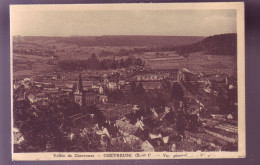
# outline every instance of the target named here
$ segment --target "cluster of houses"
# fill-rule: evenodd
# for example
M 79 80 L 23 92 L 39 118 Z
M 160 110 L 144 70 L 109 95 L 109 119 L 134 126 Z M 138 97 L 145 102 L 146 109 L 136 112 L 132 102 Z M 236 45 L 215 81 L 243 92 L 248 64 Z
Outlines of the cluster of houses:
M 37 102 L 41 100 L 47 100 L 51 98 L 49 97 L 61 97 L 61 96 L 73 98 L 75 99 L 75 102 L 80 104 L 82 107 L 85 101 L 81 102 L 77 101 L 79 97 L 84 97 L 84 98 L 88 103 L 90 105 L 95 103 L 98 96 L 100 96 L 100 101 L 104 103 L 107 102 L 107 97 L 108 96 L 104 95 L 104 90 L 102 85 L 97 81 L 82 81 L 81 76 L 80 76 L 79 80 L 75 81 L 66 81 L 58 80 L 54 81 L 49 79 L 44 81 L 43 79 L 35 78 L 29 79 L 31 78 L 25 78 L 24 80 L 17 82 L 19 83 L 14 83 L 14 90 L 20 92 L 16 92 L 17 97 L 15 95 L 16 100 L 20 100 L 29 99 L 30 102 L 33 103 Z M 83 94 L 85 96 L 79 96 Z M 84 91 L 88 91 L 89 92 L 84 92 Z
M 73 95 L 78 98 L 79 93 L 76 93 L 76 90 L 79 79 L 82 86 L 82 91 L 88 91 L 83 95 L 87 95 L 85 99 L 92 103 L 98 102 L 105 103 L 108 101 L 108 97 L 105 94 L 104 89 L 112 90 L 120 90 L 124 91 L 126 90 L 130 90 L 130 86 L 131 82 L 142 82 L 143 87 L 146 91 L 151 90 L 157 89 L 159 90 L 163 88 L 162 84 L 162 80 L 168 77 L 175 77 L 171 80 L 176 80 L 178 75 L 176 72 L 174 75 L 170 72 L 162 73 L 164 72 L 155 73 L 139 74 L 135 75 L 130 78 L 124 78 L 119 75 L 119 77 L 112 73 L 112 75 L 108 76 L 109 73 L 105 74 L 107 73 L 100 72 L 101 74 L 97 76 L 92 77 L 86 76 L 78 78 L 70 78 L 74 76 L 69 76 L 69 79 L 62 76 L 60 74 L 56 75 L 38 75 L 31 78 L 26 78 L 18 83 L 14 83 L 14 87 L 15 89 L 22 85 L 26 89 L 32 86 L 37 87 L 41 91 L 26 94 L 27 96 L 30 95 L 29 100 L 35 102 L 38 100 L 45 99 L 49 95 L 60 95 L 60 94 L 69 96 Z M 20 94 L 19 99 L 23 99 L 25 97 Z M 96 98 L 95 102 L 92 98 Z
M 183 102 L 179 101 L 172 104 L 162 107 L 154 108 L 156 107 L 149 107 L 145 108 L 137 105 L 129 105 L 114 107 L 110 109 L 103 110 L 102 113 L 105 117 L 103 121 L 98 116 L 98 111 L 96 112 L 92 110 L 86 112 L 88 119 L 84 118 L 77 118 L 77 120 L 81 120 L 82 128 L 80 132 L 81 136 L 87 135 L 87 132 L 94 132 L 101 137 L 101 144 L 105 146 L 103 146 L 105 151 L 109 144 L 112 144 L 121 140 L 124 143 L 129 145 L 133 147 L 131 151 L 145 151 L 149 152 L 156 151 L 171 151 L 173 152 L 177 150 L 176 145 L 179 142 L 184 140 L 185 135 L 184 130 L 189 128 L 185 125 L 189 125 L 192 129 L 199 126 L 200 121 L 198 113 L 187 113 Z M 199 102 L 197 102 L 197 106 L 201 106 Z M 73 133 L 74 136 L 77 133 Z
M 101 123 L 98 115 L 93 112 L 86 112 L 87 119 L 83 116 L 76 116 L 74 121 L 79 121 L 84 119 L 84 122 L 92 122 L 91 126 L 84 127 L 77 132 L 82 136 L 86 136 L 90 129 L 100 136 L 105 149 L 108 144 L 119 140 L 119 138 L 125 143 L 138 147 L 132 149 L 136 151 L 176 151 L 176 143 L 183 140 L 185 136 L 184 120 L 189 125 L 188 127 L 193 130 L 199 127 L 201 119 L 200 115 L 202 111 L 207 110 L 206 106 L 211 104 L 211 102 L 206 102 L 201 94 L 199 98 L 197 93 L 189 90 L 186 82 L 197 83 L 198 87 L 205 93 L 205 98 L 210 100 L 209 94 L 213 97 L 217 96 L 219 90 L 223 88 L 223 83 L 215 83 L 215 90 L 211 89 L 213 81 L 208 79 L 205 81 L 200 82 L 200 76 L 184 68 L 173 73 L 157 74 L 150 73 L 146 74 L 136 75 L 132 77 L 134 82 L 142 82 L 145 90 L 163 89 L 161 81 L 168 77 L 173 77 L 169 80 L 179 83 L 184 92 L 185 102 L 179 101 L 165 107 L 141 107 L 137 105 L 114 106 L 110 109 L 104 109 L 101 114 L 106 117 Z M 108 97 L 105 93 L 105 89 L 112 90 L 124 90 L 126 86 L 130 86 L 131 80 L 124 79 L 110 78 L 105 74 L 100 77 L 95 79 L 90 79 L 82 78 L 81 73 L 76 79 L 67 81 L 63 80 L 61 76 L 54 76 L 26 78 L 18 83 L 14 83 L 14 91 L 21 90 L 13 97 L 17 100 L 27 99 L 33 104 L 39 101 L 48 102 L 49 97 L 69 97 L 82 107 L 90 107 L 97 104 L 105 104 L 109 101 Z M 230 89 L 235 89 L 234 81 L 229 78 L 225 78 L 224 83 Z M 76 133 L 72 131 L 67 137 L 72 140 Z M 220 84 L 218 89 L 216 84 Z M 16 134 L 20 135 L 16 129 Z M 234 127 L 232 131 L 236 131 Z M 132 145 L 134 143 L 139 145 Z
M 35 76 L 31 78 L 26 78 L 18 83 L 14 83 L 14 89 L 16 90 L 18 87 L 23 86 L 23 88 L 28 89 L 31 87 L 37 87 L 39 90 L 36 92 L 29 92 L 25 93 L 21 92 L 17 98 L 19 100 L 27 98 L 33 103 L 34 103 L 40 100 L 47 100 L 49 96 L 64 96 L 71 97 L 81 106 L 90 105 L 98 103 L 104 104 L 109 101 L 108 97 L 105 93 L 105 88 L 111 91 L 116 90 L 121 90 L 126 93 L 125 90 L 131 90 L 131 82 L 142 83 L 143 88 L 147 91 L 152 90 L 158 90 L 163 89 L 162 81 L 167 78 L 172 85 L 175 82 L 179 82 L 184 92 L 186 98 L 195 98 L 203 102 L 208 99 L 208 100 L 212 100 L 211 98 L 218 96 L 219 92 L 223 89 L 223 85 L 229 85 L 230 90 L 231 89 L 235 88 L 234 81 L 230 80 L 230 78 L 222 79 L 224 83 L 217 83 L 209 79 L 201 81 L 202 78 L 195 73 L 185 68 L 181 70 L 177 70 L 170 72 L 146 73 L 138 74 L 134 76 L 130 79 L 122 79 L 121 77 L 115 76 L 113 77 L 106 74 L 101 75 L 94 78 L 81 77 L 81 75 L 77 78 L 68 80 L 63 79 L 59 74 L 57 75 Z M 212 97 L 208 97 L 208 95 L 203 94 L 199 93 L 199 94 L 194 93 L 187 88 L 185 82 L 197 83 L 198 89 L 203 89 L 203 93 L 207 93 L 212 95 Z M 214 82 L 214 87 L 212 90 L 212 85 Z

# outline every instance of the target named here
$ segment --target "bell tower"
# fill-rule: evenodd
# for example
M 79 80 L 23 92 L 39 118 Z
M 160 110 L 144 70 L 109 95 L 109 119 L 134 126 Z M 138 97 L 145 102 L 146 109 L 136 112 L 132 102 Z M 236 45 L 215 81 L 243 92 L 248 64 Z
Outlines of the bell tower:
M 79 75 L 77 85 L 76 91 L 74 93 L 74 101 L 81 106 L 81 107 L 85 105 L 84 94 L 84 93 L 82 82 L 82 78 L 80 73 Z

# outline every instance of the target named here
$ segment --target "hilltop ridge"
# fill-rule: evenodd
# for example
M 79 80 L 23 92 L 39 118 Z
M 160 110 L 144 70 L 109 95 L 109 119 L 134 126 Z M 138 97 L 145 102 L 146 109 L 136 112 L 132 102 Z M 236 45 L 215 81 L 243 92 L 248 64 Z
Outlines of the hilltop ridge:
M 16 41 L 20 41 L 21 39 L 26 41 L 45 40 L 52 40 L 61 43 L 73 44 L 86 47 L 87 46 L 126 46 L 155 47 L 153 46 L 160 47 L 174 47 L 176 46 L 192 44 L 200 41 L 206 37 L 198 36 L 144 36 L 132 35 L 134 36 L 126 35 L 119 35 L 111 36 L 105 35 L 103 36 L 77 36 L 63 37 L 31 36 L 14 36 L 14 42 Z
M 222 34 L 210 36 L 196 43 L 191 44 L 189 45 L 181 46 L 177 48 L 178 53 L 181 55 L 203 51 L 210 54 L 215 55 L 228 55 L 235 56 L 237 53 L 237 34 L 235 33 L 230 33 L 226 34 Z

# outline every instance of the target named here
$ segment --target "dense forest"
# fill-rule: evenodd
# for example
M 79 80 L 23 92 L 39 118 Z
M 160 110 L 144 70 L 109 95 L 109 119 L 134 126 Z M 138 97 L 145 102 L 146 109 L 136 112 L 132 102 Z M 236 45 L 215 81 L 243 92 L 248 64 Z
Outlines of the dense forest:
M 144 64 L 144 63 L 141 59 L 137 59 L 127 58 L 126 60 L 120 59 L 122 60 L 108 59 L 100 59 L 102 60 L 97 59 L 95 54 L 92 54 L 92 55 L 89 59 L 85 60 L 63 60 L 58 62 L 58 65 L 60 69 L 64 70 L 68 70 L 87 69 L 99 69 L 104 70 L 111 69 L 126 68 L 132 66 L 143 66 Z
M 237 34 L 235 33 L 232 33 L 228 34 L 223 34 L 211 36 L 206 38 L 199 42 L 189 45 L 181 46 L 176 49 L 179 54 L 182 55 L 193 53 L 201 51 L 205 51 L 207 53 L 215 55 L 230 55 L 235 56 L 237 53 Z

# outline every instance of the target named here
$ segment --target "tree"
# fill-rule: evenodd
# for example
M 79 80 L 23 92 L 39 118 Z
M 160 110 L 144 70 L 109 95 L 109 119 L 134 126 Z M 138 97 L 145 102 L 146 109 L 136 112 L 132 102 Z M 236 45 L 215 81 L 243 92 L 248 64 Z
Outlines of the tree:
M 111 63 L 111 67 L 112 69 L 116 69 L 118 65 L 117 61 L 114 59 Z
M 42 104 L 39 100 L 33 107 L 26 101 L 14 102 L 14 119 L 15 125 L 19 130 L 23 136 L 25 140 L 25 144 L 20 147 L 21 152 L 32 152 L 55 151 L 64 151 L 64 147 L 67 145 L 67 141 L 64 138 L 64 133 L 63 126 L 66 125 L 66 127 L 71 127 L 70 121 L 69 117 L 80 112 L 78 106 L 74 102 L 69 99 L 58 98 L 50 101 L 46 104 Z M 69 130 L 69 128 L 66 129 Z
M 91 66 L 91 68 L 97 68 L 99 65 L 99 61 L 96 56 L 95 53 L 92 53 L 90 60 L 89 58 L 89 63 Z
M 123 59 L 121 59 L 120 62 L 120 67 L 123 68 L 125 67 L 125 63 Z
M 14 122 L 14 126 L 19 127 L 20 125 L 23 121 L 27 120 L 27 111 L 30 107 L 30 102 L 27 100 L 17 101 L 15 100 L 13 104 L 13 108 Z
M 172 97 L 175 101 L 179 101 L 183 100 L 184 94 L 184 93 L 183 89 L 182 89 L 180 84 L 177 82 L 176 81 L 173 85 L 172 90 Z
M 105 60 L 101 60 L 100 65 L 101 69 L 105 69 L 104 70 L 108 69 L 106 60 L 104 59 Z
M 136 96 L 136 101 L 139 105 L 144 106 L 146 105 L 146 99 L 147 101 L 146 97 L 146 93 L 143 87 L 143 85 L 141 81 L 137 87 L 136 92 L 135 98 Z
M 131 82 L 131 92 L 134 96 L 136 92 L 136 83 L 135 82 Z
M 116 103 L 121 103 L 121 102 L 123 99 L 123 94 L 121 90 L 117 89 L 111 91 L 110 90 L 106 90 L 106 93 L 109 98 L 110 101 Z
M 168 90 L 171 88 L 171 84 L 169 80 L 167 79 L 163 79 L 162 84 L 163 89 Z
M 140 82 L 137 88 L 137 93 L 138 95 L 143 96 L 145 93 L 145 91 L 143 87 L 143 83 L 141 82 Z
M 125 66 L 127 67 L 131 65 L 132 65 L 132 59 L 129 57 L 128 57 L 125 62 Z
M 129 100 L 131 103 L 135 103 L 136 101 L 136 94 L 137 90 L 136 83 L 135 82 L 131 82 L 131 88 Z
M 69 151 L 74 152 L 76 151 L 74 150 L 81 152 L 98 152 L 102 151 L 102 147 L 100 142 L 101 142 L 100 136 L 98 136 L 94 131 L 90 131 L 90 130 L 82 136 L 78 135 L 73 141 L 71 145 L 67 147 Z

